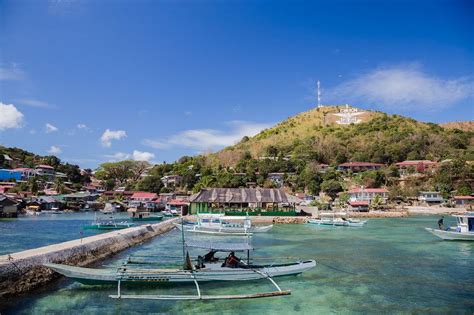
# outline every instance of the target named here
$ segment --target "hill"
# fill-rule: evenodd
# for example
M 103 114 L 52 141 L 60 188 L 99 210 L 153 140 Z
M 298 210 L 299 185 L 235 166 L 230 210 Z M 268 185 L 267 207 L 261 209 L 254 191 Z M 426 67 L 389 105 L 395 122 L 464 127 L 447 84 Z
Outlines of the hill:
M 348 161 L 362 161 L 384 163 L 388 164 L 409 159 L 422 159 L 441 160 L 461 155 L 470 160 L 474 159 L 474 132 L 470 130 L 465 131 L 458 128 L 442 127 L 436 124 L 419 122 L 411 118 L 360 109 L 347 106 L 328 106 L 312 109 L 289 118 L 274 126 L 263 131 L 251 138 L 245 137 L 237 144 L 224 149 L 208 156 L 211 165 L 235 166 L 244 154 L 250 154 L 253 158 L 272 157 L 286 157 L 296 159 L 313 160 L 320 163 L 333 164 L 342 163 Z
M 0 168 L 17 168 L 21 167 L 32 168 L 39 164 L 44 164 L 52 166 L 56 172 L 60 172 L 66 174 L 69 181 L 73 183 L 82 183 L 89 180 L 87 176 L 82 175 L 81 170 L 78 165 L 68 164 L 70 163 L 63 163 L 57 156 L 41 156 L 19 148 L 12 148 L 0 146 Z
M 440 124 L 443 128 L 450 129 L 458 129 L 460 130 L 474 132 L 474 121 L 466 121 L 464 122 L 452 122 Z

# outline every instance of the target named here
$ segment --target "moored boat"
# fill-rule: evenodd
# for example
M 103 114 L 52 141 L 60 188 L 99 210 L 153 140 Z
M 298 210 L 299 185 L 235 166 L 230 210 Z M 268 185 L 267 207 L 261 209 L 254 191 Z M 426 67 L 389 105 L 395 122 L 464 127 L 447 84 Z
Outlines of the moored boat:
M 131 211 L 131 213 L 130 217 L 132 221 L 161 221 L 163 218 L 163 216 L 161 215 L 154 214 L 148 211 L 142 211 L 139 210 L 135 211 Z
M 117 222 L 114 218 L 113 216 L 105 217 L 101 218 L 97 217 L 97 213 L 94 220 L 91 224 L 83 226 L 83 229 L 88 230 L 114 230 L 123 229 L 131 227 L 132 227 L 136 224 L 129 222 L 125 221 L 121 221 Z
M 123 265 L 117 268 L 108 268 L 104 269 L 88 268 L 49 263 L 43 265 L 65 276 L 83 284 L 117 284 L 117 295 L 110 295 L 111 298 L 134 299 L 174 300 L 196 300 L 229 299 L 261 298 L 274 296 L 289 295 L 291 291 L 283 291 L 273 279 L 272 277 L 294 275 L 302 273 L 316 266 L 316 260 L 308 260 L 277 264 L 259 265 L 251 263 L 250 252 L 254 248 L 248 243 L 233 244 L 225 243 L 200 242 L 188 243 L 183 242 L 183 255 L 184 263 L 183 268 L 177 268 L 155 269 L 156 262 L 151 262 L 147 269 L 147 263 L 130 256 Z M 276 287 L 277 291 L 252 294 L 230 295 L 203 295 L 200 288 L 199 283 L 206 282 L 227 282 L 260 280 L 267 279 Z M 197 295 L 122 295 L 121 290 L 121 284 L 140 283 L 153 284 L 174 283 L 178 284 L 187 283 L 194 283 L 197 290 Z M 184 249 L 194 248 L 203 249 L 210 252 L 203 256 L 198 256 L 195 264 L 191 261 L 188 250 L 184 256 Z M 240 259 L 235 256 L 235 252 L 247 253 L 246 259 Z M 231 253 L 224 259 L 214 256 L 221 252 Z M 141 266 L 139 268 L 133 267 L 137 265 Z
M 453 240 L 470 241 L 474 241 L 474 212 L 464 214 L 460 215 L 453 215 L 457 221 L 457 227 L 450 227 L 444 230 L 442 229 L 424 228 L 429 232 L 434 235 L 444 240 Z

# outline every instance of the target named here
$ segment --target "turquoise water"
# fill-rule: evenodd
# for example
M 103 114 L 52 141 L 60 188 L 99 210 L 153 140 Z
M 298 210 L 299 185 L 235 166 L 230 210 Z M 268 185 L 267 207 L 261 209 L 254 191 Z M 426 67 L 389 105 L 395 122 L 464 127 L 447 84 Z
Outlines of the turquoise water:
M 24 216 L 14 219 L 0 219 L 0 255 L 2 255 L 70 240 L 106 232 L 109 231 L 83 230 L 83 226 L 91 223 L 94 219 L 94 212 L 86 212 L 82 213 L 51 214 L 38 216 Z M 115 215 L 117 221 L 128 220 L 129 216 L 127 213 L 119 213 Z M 138 222 L 141 224 L 148 224 L 154 222 Z
M 259 234 L 253 238 L 253 244 L 257 249 L 253 256 L 263 259 L 284 258 L 316 259 L 319 263 L 317 267 L 299 276 L 275 278 L 281 287 L 293 291 L 291 296 L 265 299 L 212 301 L 139 301 L 128 300 L 116 301 L 108 298 L 108 294 L 116 294 L 116 288 L 112 286 L 86 286 L 64 279 L 49 286 L 40 291 L 12 302 L 1 314 L 141 314 L 145 313 L 166 314 L 305 314 L 350 313 L 374 314 L 385 313 L 441 313 L 470 314 L 474 313 L 474 244 L 467 242 L 450 242 L 442 241 L 425 231 L 422 227 L 436 227 L 437 217 L 412 217 L 396 219 L 373 219 L 363 228 L 337 228 L 306 225 L 277 225 L 268 233 Z M 180 232 L 175 230 L 140 246 L 130 249 L 102 264 L 109 266 L 118 265 L 127 255 L 164 255 L 160 259 L 166 266 L 175 257 L 181 257 Z M 204 294 L 232 294 L 268 291 L 274 289 L 265 281 L 235 283 L 203 284 L 201 288 Z M 195 294 L 195 288 L 191 286 L 148 287 L 126 287 L 122 293 L 159 294 Z

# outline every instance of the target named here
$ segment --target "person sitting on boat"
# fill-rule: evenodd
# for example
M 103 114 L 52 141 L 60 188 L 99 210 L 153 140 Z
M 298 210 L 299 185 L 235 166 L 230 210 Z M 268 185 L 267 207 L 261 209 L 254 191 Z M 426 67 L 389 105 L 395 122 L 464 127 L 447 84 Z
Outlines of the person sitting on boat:
M 444 230 L 444 216 L 442 216 L 438 221 L 438 225 L 440 230 Z
M 235 268 L 239 267 L 240 259 L 236 257 L 234 252 L 232 251 L 226 259 L 224 263 L 224 267 Z
M 200 254 L 197 259 L 197 265 L 195 265 L 196 269 L 198 269 L 205 268 L 204 261 L 204 259 Z
M 214 262 L 219 261 L 217 260 L 219 259 L 214 256 L 215 255 L 217 251 L 213 250 L 212 250 L 204 256 L 204 262 Z

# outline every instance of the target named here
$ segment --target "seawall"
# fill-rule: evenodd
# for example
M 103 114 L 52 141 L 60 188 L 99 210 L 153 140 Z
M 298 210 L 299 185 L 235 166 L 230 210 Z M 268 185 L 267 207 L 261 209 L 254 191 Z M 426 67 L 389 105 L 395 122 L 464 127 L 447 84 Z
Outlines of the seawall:
M 0 256 L 0 300 L 4 299 L 9 296 L 20 294 L 41 286 L 59 276 L 52 271 L 42 265 L 49 262 L 80 266 L 85 266 L 99 261 L 132 246 L 136 245 L 171 230 L 178 219 L 177 218 L 154 224 L 144 225 L 125 229 L 51 245 L 6 255 Z

